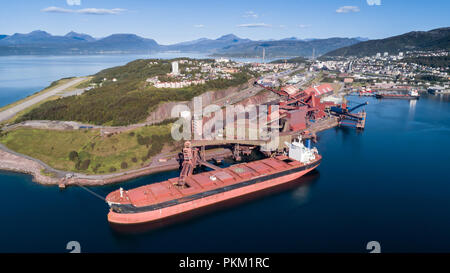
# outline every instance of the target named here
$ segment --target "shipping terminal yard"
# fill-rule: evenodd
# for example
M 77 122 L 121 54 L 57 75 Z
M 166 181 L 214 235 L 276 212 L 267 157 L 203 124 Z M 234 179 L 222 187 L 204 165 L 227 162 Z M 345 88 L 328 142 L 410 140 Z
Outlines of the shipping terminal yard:
M 174 179 L 126 191 L 121 188 L 107 196 L 106 199 L 111 208 L 107 218 L 111 223 L 117 225 L 140 224 L 161 221 L 174 216 L 268 188 L 274 187 L 297 179 L 320 165 L 321 157 L 316 150 L 311 148 L 311 140 L 316 141 L 316 132 L 337 126 L 352 126 L 358 130 L 363 130 L 365 125 L 366 113 L 362 111 L 357 113 L 352 112 L 368 103 L 357 105 L 349 109 L 346 103 L 339 104 L 322 102 L 319 96 L 333 91 L 330 85 L 322 85 L 293 93 L 289 93 L 281 88 L 277 90 L 255 81 L 254 85 L 259 86 L 281 97 L 280 101 L 268 102 L 268 112 L 276 105 L 278 119 L 272 119 L 272 112 L 266 117 L 269 124 L 275 123 L 275 130 L 279 130 L 280 136 L 276 149 L 264 153 L 267 158 L 222 169 L 206 161 L 206 151 L 208 147 L 228 147 L 232 152 L 233 161 L 241 161 L 243 155 L 250 155 L 255 150 L 266 144 L 263 140 L 242 140 L 238 139 L 187 141 L 179 158 L 181 172 L 178 179 Z M 203 165 L 213 170 L 206 173 L 194 174 L 194 170 Z M 196 129 L 196 120 L 192 120 L 192 127 Z M 256 122 L 250 120 L 244 123 L 249 125 Z M 220 162 L 221 158 L 212 158 L 216 162 Z M 226 128 L 214 128 L 222 131 Z M 305 145 L 301 142 L 305 138 Z
M 410 86 L 391 87 L 390 91 L 384 86 L 380 86 L 348 88 L 351 77 L 348 73 L 352 71 L 352 66 L 344 63 L 341 77 L 345 77 L 342 83 L 317 83 L 315 79 L 331 76 L 328 72 L 326 74 L 317 69 L 331 64 L 318 61 L 313 61 L 307 68 L 303 65 L 283 63 L 279 64 L 257 63 L 251 64 L 251 70 L 267 74 L 249 83 L 247 89 L 229 95 L 213 102 L 224 107 L 232 104 L 239 105 L 244 105 L 263 90 L 268 91 L 271 95 L 259 102 L 268 108 L 268 120 L 265 126 L 274 126 L 279 129 L 280 141 L 275 153 L 279 153 L 284 150 L 284 142 L 290 142 L 298 136 L 316 141 L 318 132 L 338 126 L 350 126 L 358 130 L 364 130 L 366 119 L 366 114 L 364 110 L 357 112 L 358 108 L 362 108 L 368 103 L 357 103 L 352 105 L 344 96 L 373 96 L 379 98 L 394 98 L 417 99 L 420 95 Z M 152 165 L 141 169 L 108 175 L 86 175 L 57 170 L 38 160 L 25 156 L 26 159 L 44 167 L 48 171 L 55 174 L 52 178 L 40 176 L 36 171 L 30 172 L 43 183 L 55 184 L 55 178 L 60 188 L 78 184 L 91 185 L 112 183 L 162 170 L 169 170 L 183 165 L 180 158 L 161 155 L 154 159 Z M 102 126 L 65 121 L 30 120 L 11 124 L 6 123 L 3 128 L 5 132 L 21 128 L 60 130 L 100 130 L 100 136 L 107 136 L 154 124 L 159 121 L 151 121 L 120 127 Z M 212 147 L 216 149 L 212 154 L 208 153 L 207 159 L 217 160 L 225 155 L 232 155 L 233 159 L 239 160 L 242 153 L 247 154 L 254 149 L 267 144 L 265 140 L 210 140 L 196 140 L 191 143 L 205 152 L 205 147 Z M 64 85 L 52 89 L 48 92 L 20 103 L 13 105 L 0 113 L 3 122 L 8 122 L 16 115 L 28 107 L 52 96 L 58 93 L 63 97 L 80 95 L 85 90 L 63 91 L 69 87 L 73 90 L 73 86 L 89 79 L 81 77 L 71 80 Z M 228 61 L 228 59 L 220 58 L 215 61 L 223 67 L 223 71 L 236 71 L 242 64 Z M 181 59 L 172 63 L 172 71 L 169 75 L 175 77 L 181 75 L 177 63 L 195 63 Z M 9 152 L 13 158 L 22 155 L 9 149 L 0 143 L 5 159 Z M 162 83 L 156 78 L 146 80 L 159 88 Z M 270 121 L 271 109 L 276 106 L 277 111 L 277 118 Z M 218 132 L 222 132 L 222 138 L 227 125 L 222 128 L 214 128 L 216 138 Z M 212 69 L 210 65 L 205 65 L 200 62 L 202 70 Z M 258 121 L 246 121 L 246 127 L 251 124 Z M 192 118 L 192 128 L 196 127 L 196 121 Z M 332 62 L 332 66 L 337 66 L 337 62 Z M 86 90 L 96 87 L 91 85 Z M 218 152 L 216 148 L 224 148 Z M 208 122 L 207 117 L 202 122 Z M 118 81 L 113 77 L 112 82 Z M 150 60 L 150 64 L 157 63 Z M 228 73 L 224 77 L 230 77 Z M 178 88 L 175 84 L 172 88 Z
M 268 78 L 270 82 L 275 82 L 278 78 L 283 77 L 289 78 L 288 74 L 294 74 L 294 79 L 299 76 L 295 72 L 304 67 L 293 68 L 290 64 L 283 72 L 279 72 L 257 79 L 245 90 L 220 100 L 227 104 L 234 100 L 238 103 L 250 98 L 262 90 L 270 92 L 272 100 L 264 103 L 270 111 L 275 105 L 279 110 L 276 120 L 268 121 L 266 126 L 273 126 L 275 122 L 281 136 L 277 153 L 283 150 L 285 141 L 290 142 L 298 136 L 315 141 L 317 132 L 338 126 L 352 126 L 359 130 L 364 129 L 365 119 L 364 111 L 356 113 L 353 112 L 366 104 L 348 107 L 346 102 L 338 104 L 331 101 L 324 101 L 323 98 L 336 93 L 331 84 L 315 85 L 305 89 L 293 89 L 294 85 L 279 86 L 275 88 L 266 82 Z M 57 183 L 61 188 L 77 184 L 88 185 L 105 184 L 117 182 L 157 171 L 176 169 L 181 165 L 179 158 L 162 154 L 153 160 L 151 166 L 139 170 L 107 175 L 86 175 L 57 170 L 40 161 L 34 160 L 28 156 L 24 156 L 26 160 L 33 160 L 35 164 L 43 165 L 50 172 L 56 173 L 54 177 L 44 177 L 37 175 L 44 179 L 43 183 L 55 184 L 55 179 L 59 179 Z M 100 130 L 100 134 L 106 136 L 132 130 L 139 127 L 151 125 L 152 123 L 144 123 L 120 127 L 109 127 L 62 121 L 27 121 L 3 126 L 3 131 L 10 131 L 20 128 L 60 130 Z M 258 140 L 225 140 L 194 140 L 192 145 L 203 148 L 212 146 L 215 150 L 207 156 L 209 160 L 215 160 L 215 153 L 219 158 L 229 154 L 235 159 L 240 159 L 240 155 L 266 144 L 266 141 Z M 258 69 L 272 71 L 275 66 L 267 64 L 255 64 Z M 4 153 L 10 153 L 12 157 L 22 155 L 9 149 L 5 146 L 0 144 Z M 309 74 L 309 80 L 315 77 L 313 72 Z M 195 128 L 195 120 L 192 120 L 192 127 Z M 12 110 L 8 109 L 4 111 L 10 114 Z M 226 124 L 220 131 L 225 131 Z M 74 82 L 78 82 L 86 78 L 82 78 Z M 251 122 L 244 123 L 249 126 Z M 207 122 L 206 117 L 202 122 Z M 217 148 L 225 148 L 218 151 Z

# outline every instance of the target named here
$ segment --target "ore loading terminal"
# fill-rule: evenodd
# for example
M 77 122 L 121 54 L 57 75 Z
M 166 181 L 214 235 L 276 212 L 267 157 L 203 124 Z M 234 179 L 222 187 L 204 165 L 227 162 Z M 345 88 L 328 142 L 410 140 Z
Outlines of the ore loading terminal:
M 242 160 L 243 155 L 250 155 L 254 150 L 268 143 L 261 140 L 229 139 L 201 140 L 187 141 L 178 159 L 181 171 L 179 177 L 129 190 L 119 189 L 109 194 L 105 199 L 111 208 L 108 217 L 109 223 L 121 225 L 132 225 L 158 221 L 225 201 L 231 199 L 293 181 L 314 169 L 319 165 L 322 159 L 317 150 L 311 147 L 311 142 L 317 139 L 316 132 L 337 126 L 351 126 L 361 131 L 365 127 L 366 111 L 352 112 L 368 103 L 362 103 L 350 108 L 345 101 L 340 104 L 332 102 L 325 102 L 321 100 L 322 90 L 326 93 L 332 91 L 329 84 L 314 87 L 301 91 L 290 93 L 282 89 L 273 89 L 255 81 L 254 84 L 279 95 L 282 99 L 267 103 L 268 108 L 267 124 L 279 131 L 278 147 L 268 151 L 262 149 L 265 159 L 244 163 L 239 163 L 223 169 L 207 161 L 205 150 L 211 147 L 221 147 L 230 149 L 233 159 L 238 162 Z M 272 119 L 270 113 L 274 105 L 278 108 L 277 119 Z M 209 167 L 212 171 L 196 173 L 200 166 Z M 214 162 L 221 162 L 222 158 L 214 158 Z M 194 120 L 191 127 L 195 127 Z

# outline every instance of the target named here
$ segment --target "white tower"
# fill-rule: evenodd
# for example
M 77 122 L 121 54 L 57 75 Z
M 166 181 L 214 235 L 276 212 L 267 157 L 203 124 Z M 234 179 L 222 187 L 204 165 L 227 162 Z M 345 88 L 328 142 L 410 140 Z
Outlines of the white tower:
M 179 75 L 179 72 L 178 61 L 174 61 L 173 63 L 172 61 L 172 75 Z
M 265 48 L 263 48 L 262 62 L 263 63 L 265 63 Z

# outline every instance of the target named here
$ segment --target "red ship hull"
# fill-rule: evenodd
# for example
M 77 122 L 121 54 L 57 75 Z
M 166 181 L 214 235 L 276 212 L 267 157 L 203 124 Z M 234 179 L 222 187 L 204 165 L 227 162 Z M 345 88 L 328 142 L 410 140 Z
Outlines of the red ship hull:
M 214 189 L 219 192 L 209 195 L 205 191 L 197 193 L 196 195 L 201 194 L 208 195 L 200 198 L 194 198 L 195 195 L 183 196 L 176 200 L 184 200 L 181 202 L 175 202 L 175 204 L 166 206 L 158 204 L 153 204 L 149 210 L 134 207 L 137 211 L 132 211 L 124 212 L 111 209 L 108 215 L 108 221 L 113 224 L 129 225 L 155 222 L 181 214 L 196 210 L 232 199 L 273 187 L 292 181 L 301 177 L 307 173 L 315 169 L 320 163 L 321 158 L 318 154 L 315 161 L 303 167 L 301 163 L 296 162 L 292 162 L 290 167 L 283 166 L 284 170 L 277 172 L 270 171 L 265 175 L 257 177 L 250 177 L 237 182 L 223 185 L 224 187 Z M 113 192 L 107 199 L 112 200 L 117 196 L 117 192 Z M 275 159 L 262 160 L 267 164 L 274 161 Z M 251 167 L 256 165 L 247 164 L 238 164 Z M 230 173 L 228 169 L 232 169 L 233 167 L 224 169 L 225 172 Z M 278 173 L 289 173 L 285 175 L 277 176 Z M 251 183 L 252 179 L 254 180 L 259 179 L 259 182 Z M 170 183 L 170 180 L 158 184 Z M 206 173 L 209 174 L 214 173 L 214 171 Z M 226 189 L 236 187 L 232 190 Z M 174 202 L 174 200 L 170 200 L 167 202 Z M 138 191 L 145 191 L 144 188 Z M 185 200 L 190 197 L 192 200 Z M 216 172 L 218 176 L 221 175 Z M 130 199 L 133 200 L 132 196 Z

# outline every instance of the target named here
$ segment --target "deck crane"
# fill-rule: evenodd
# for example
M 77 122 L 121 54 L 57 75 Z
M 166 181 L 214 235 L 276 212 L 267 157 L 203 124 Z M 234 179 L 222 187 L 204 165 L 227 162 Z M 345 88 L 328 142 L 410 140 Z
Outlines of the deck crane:
M 182 153 L 179 154 L 180 171 L 180 175 L 177 182 L 173 185 L 178 187 L 185 188 L 186 186 L 186 181 L 188 177 L 192 175 L 196 167 L 201 166 L 205 166 L 215 170 L 220 170 L 220 168 L 206 161 L 205 151 L 204 150 L 204 146 L 200 149 L 196 147 L 193 147 L 190 141 L 186 141 L 183 148 Z

